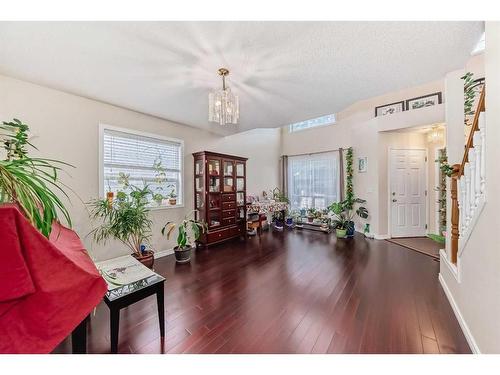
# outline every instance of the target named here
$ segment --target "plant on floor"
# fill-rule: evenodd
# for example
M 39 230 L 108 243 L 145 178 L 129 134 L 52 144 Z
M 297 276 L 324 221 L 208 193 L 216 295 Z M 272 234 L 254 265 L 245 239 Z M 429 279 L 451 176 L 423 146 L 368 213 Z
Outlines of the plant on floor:
M 62 166 L 72 166 L 66 163 L 56 160 L 30 157 L 28 151 L 29 147 L 36 149 L 29 141 L 29 126 L 16 118 L 9 122 L 3 122 L 0 126 L 0 140 L 6 153 L 6 158 L 0 161 L 0 203 L 15 203 L 27 218 L 45 237 L 49 237 L 54 220 L 58 221 L 62 215 L 69 226 L 71 226 L 71 221 L 69 213 L 62 201 L 56 193 L 60 194 L 69 199 L 67 194 L 63 189 L 64 184 L 59 180 L 59 174 Z
M 148 186 L 141 188 L 129 184 L 126 175 L 122 175 L 122 185 L 131 191 L 127 192 L 122 190 L 117 192 L 116 197 L 110 204 L 109 199 L 96 199 L 90 202 L 92 220 L 98 220 L 102 223 L 90 232 L 97 243 L 103 243 L 112 238 L 121 242 L 129 248 L 134 256 L 139 259 L 144 255 L 140 245 L 148 244 L 151 237 L 151 233 L 152 221 L 149 216 L 150 211 L 148 197 L 152 193 Z
M 353 213 L 356 204 L 363 204 L 367 201 L 362 199 L 355 197 L 354 193 L 353 184 L 353 147 L 348 147 L 346 155 L 346 183 L 345 198 L 343 202 L 339 202 L 348 212 L 347 216 L 351 218 L 351 222 L 347 225 L 346 229 L 349 236 L 354 236 L 354 223 L 352 220 L 354 217 L 354 213 L 358 216 L 363 219 L 368 219 L 368 210 L 363 206 L 359 206 Z
M 354 230 L 354 224 L 353 219 L 355 215 L 356 215 L 364 219 L 368 218 L 368 210 L 364 206 L 360 206 L 356 209 L 354 209 L 356 204 L 362 204 L 367 201 L 357 198 L 355 198 L 352 202 L 348 202 L 347 199 L 339 202 L 335 202 L 331 204 L 327 209 L 332 213 L 333 217 L 332 226 L 337 229 L 337 233 L 340 237 L 344 237 L 348 230 Z
M 162 235 L 166 234 L 168 240 L 176 227 L 178 228 L 177 245 L 174 249 L 177 263 L 185 263 L 190 261 L 191 250 L 193 243 L 199 239 L 202 233 L 205 233 L 207 229 L 207 225 L 203 222 L 196 220 L 195 217 L 196 210 L 193 210 L 178 224 L 168 221 L 161 231 Z

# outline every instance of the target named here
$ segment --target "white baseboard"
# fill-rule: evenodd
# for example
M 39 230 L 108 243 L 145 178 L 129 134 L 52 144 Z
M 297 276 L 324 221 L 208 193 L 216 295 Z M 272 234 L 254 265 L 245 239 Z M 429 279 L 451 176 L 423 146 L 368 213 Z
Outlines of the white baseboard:
M 157 252 L 154 253 L 154 259 L 158 259 L 166 256 L 169 255 L 173 254 L 174 252 L 173 248 L 169 249 L 168 249 Z
M 448 299 L 460 326 L 471 350 L 475 354 L 482 354 L 470 330 L 461 313 L 459 308 L 454 299 L 444 279 L 440 272 L 439 277 L 440 283 Z
M 380 240 L 390 239 L 391 238 L 389 234 L 375 234 L 374 237 L 375 239 Z

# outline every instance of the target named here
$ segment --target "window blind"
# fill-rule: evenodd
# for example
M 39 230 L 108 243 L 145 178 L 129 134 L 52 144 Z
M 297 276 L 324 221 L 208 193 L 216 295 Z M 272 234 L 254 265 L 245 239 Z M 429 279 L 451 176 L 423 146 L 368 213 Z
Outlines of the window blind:
M 116 192 L 122 188 L 118 181 L 120 172 L 129 175 L 129 184 L 142 187 L 147 184 L 153 192 L 160 192 L 165 196 L 174 188 L 177 195 L 177 204 L 182 204 L 182 150 L 182 143 L 113 130 L 104 129 L 103 150 L 103 163 L 104 193 L 108 191 Z M 164 175 L 159 184 L 157 179 L 158 173 L 155 163 L 161 163 Z
M 288 157 L 288 195 L 292 210 L 298 210 L 304 208 L 324 209 L 333 202 L 340 200 L 339 181 L 339 151 L 334 151 L 309 155 L 291 156 Z

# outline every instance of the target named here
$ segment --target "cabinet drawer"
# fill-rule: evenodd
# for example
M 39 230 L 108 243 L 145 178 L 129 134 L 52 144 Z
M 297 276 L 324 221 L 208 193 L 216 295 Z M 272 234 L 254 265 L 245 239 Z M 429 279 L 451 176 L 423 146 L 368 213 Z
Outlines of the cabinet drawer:
M 243 235 L 244 231 L 242 226 L 237 226 L 235 227 L 231 227 L 230 230 L 231 236 Z
M 227 194 L 222 194 L 222 200 L 223 202 L 236 201 L 236 194 L 234 193 L 225 193 Z
M 236 216 L 236 210 L 232 209 L 233 210 L 223 210 L 222 213 L 222 217 L 223 219 L 230 218 L 235 218 Z
M 219 231 L 213 232 L 208 234 L 208 242 L 215 242 L 223 240 L 227 238 L 231 237 L 231 232 L 229 228 L 228 229 L 224 229 Z
M 230 217 L 232 218 L 226 218 L 222 219 L 222 224 L 223 226 L 230 225 L 235 223 L 235 217 Z
M 236 202 L 232 201 L 233 202 L 222 202 L 222 209 L 224 210 L 235 209 L 236 207 Z

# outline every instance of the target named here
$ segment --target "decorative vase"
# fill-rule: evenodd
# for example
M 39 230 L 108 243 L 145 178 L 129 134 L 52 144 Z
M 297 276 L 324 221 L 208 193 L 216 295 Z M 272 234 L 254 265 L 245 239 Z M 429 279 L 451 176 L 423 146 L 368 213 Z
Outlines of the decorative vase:
M 179 246 L 175 246 L 177 247 L 174 247 L 174 252 L 176 260 L 176 262 L 182 264 L 190 262 L 191 252 L 192 247 L 191 246 L 187 246 L 183 248 L 180 248 Z
M 307 217 L 309 223 L 313 223 L 314 219 L 314 217 Z
M 345 238 L 346 236 L 347 229 L 341 229 L 337 228 L 336 230 L 336 234 L 337 238 Z
M 353 221 L 350 221 L 348 226 L 346 230 L 346 236 L 349 237 L 353 237 L 354 235 L 355 230 L 355 226 Z
M 131 254 L 131 255 L 148 268 L 153 269 L 154 261 L 154 251 L 148 250 L 142 252 L 141 256 L 136 253 Z
M 293 219 L 291 218 L 287 218 L 286 221 L 286 225 L 288 226 L 292 226 L 293 224 Z

